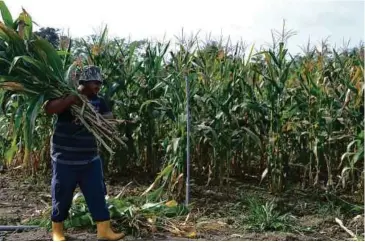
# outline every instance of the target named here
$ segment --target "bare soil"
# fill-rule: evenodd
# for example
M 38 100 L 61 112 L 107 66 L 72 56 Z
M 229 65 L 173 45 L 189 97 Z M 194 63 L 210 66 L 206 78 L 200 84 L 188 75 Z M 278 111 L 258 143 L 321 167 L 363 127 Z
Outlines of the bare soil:
M 239 205 L 243 197 L 261 196 L 270 201 L 272 197 L 264 188 L 252 185 L 236 183 L 224 188 L 192 185 L 192 199 L 193 209 L 188 219 L 196 231 L 196 238 L 189 238 L 172 233 L 157 231 L 141 237 L 136 237 L 128 233 L 123 240 L 238 240 L 273 240 L 277 241 L 290 240 L 306 241 L 335 240 L 348 240 L 351 236 L 334 221 L 336 217 L 341 218 L 345 226 L 353 232 L 360 236 L 364 234 L 364 217 L 360 214 L 356 218 L 342 217 L 340 213 L 336 213 L 336 208 L 321 213 L 315 206 L 318 201 L 309 199 L 301 193 L 290 192 L 286 196 L 282 196 L 278 201 L 280 207 L 294 215 L 298 229 L 290 232 L 274 231 L 262 232 L 252 231 L 241 219 L 247 211 L 247 207 Z M 51 202 L 49 178 L 36 184 L 29 179 L 25 179 L 16 172 L 9 172 L 0 174 L 0 225 L 22 225 L 26 219 L 39 215 L 42 210 L 50 206 Z M 26 231 L 12 231 L 0 232 L 0 240 L 15 241 L 51 240 L 50 232 L 43 228 Z M 77 230 L 71 229 L 67 231 L 68 240 L 82 240 L 91 241 L 96 240 L 96 234 L 94 229 Z M 107 182 L 109 196 L 116 196 L 125 186 L 128 182 L 116 181 Z M 136 184 L 128 187 L 126 194 L 134 195 L 141 190 L 141 185 Z

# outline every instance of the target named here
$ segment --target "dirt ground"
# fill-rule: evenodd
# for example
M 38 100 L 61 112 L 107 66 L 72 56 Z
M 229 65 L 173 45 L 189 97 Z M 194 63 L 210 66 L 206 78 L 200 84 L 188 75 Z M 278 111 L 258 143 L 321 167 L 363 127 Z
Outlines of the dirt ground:
M 192 198 L 193 208 L 190 215 L 197 232 L 194 240 L 273 240 L 277 241 L 290 240 L 309 240 L 313 241 L 328 240 L 347 240 L 351 238 L 335 221 L 335 217 L 342 216 L 335 207 L 321 212 L 313 207 L 316 201 L 307 200 L 304 195 L 299 199 L 300 194 L 289 193 L 279 201 L 280 207 L 286 207 L 295 217 L 299 229 L 289 232 L 274 231 L 270 232 L 259 232 L 251 230 L 240 219 L 246 212 L 245 207 L 240 205 L 241 197 L 265 196 L 270 200 L 270 196 L 265 189 L 257 186 L 237 183 L 232 186 L 221 188 L 192 186 Z M 36 184 L 16 174 L 0 173 L 0 225 L 18 225 L 31 216 L 35 216 L 51 205 L 50 188 L 47 180 Z M 42 228 L 28 231 L 0 232 L 0 241 L 41 240 L 51 240 L 50 232 Z M 143 237 L 137 237 L 127 234 L 124 240 L 189 240 L 189 238 L 177 236 L 171 233 L 158 231 Z M 360 213 L 356 218 L 342 218 L 345 226 L 357 235 L 363 236 L 364 232 L 363 217 Z M 67 230 L 68 240 L 82 240 L 91 241 L 96 240 L 95 230 Z M 107 181 L 109 196 L 116 196 L 125 186 L 128 182 L 117 182 Z M 129 186 L 127 193 L 136 193 L 141 186 L 137 183 L 135 187 Z

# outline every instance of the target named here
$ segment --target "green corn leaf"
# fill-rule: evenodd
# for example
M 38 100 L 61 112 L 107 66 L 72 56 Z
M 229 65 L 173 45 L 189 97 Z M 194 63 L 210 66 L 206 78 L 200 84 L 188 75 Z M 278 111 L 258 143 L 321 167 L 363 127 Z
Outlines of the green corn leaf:
M 73 41 L 71 38 L 69 44 L 67 52 L 67 54 L 64 59 L 63 64 L 63 70 L 67 70 L 67 65 L 71 57 L 71 50 L 73 42 Z
M 105 27 L 102 34 L 98 44 L 98 45 L 100 49 L 103 45 L 105 41 L 107 34 L 108 29 L 106 25 Z
M 261 142 L 260 138 L 253 132 L 249 129 L 245 127 L 242 127 L 247 133 L 251 139 L 253 139 L 258 146 L 259 144 L 260 149 L 262 149 Z
M 18 133 L 21 132 L 21 128 L 23 115 L 24 106 L 22 104 L 17 110 L 15 116 L 15 120 L 13 129 L 13 133 L 12 144 L 10 148 L 6 153 L 5 156 L 7 160 L 8 164 L 9 163 L 13 160 L 13 158 L 18 149 L 17 144 Z
M 22 60 L 25 62 L 30 64 L 38 69 L 39 73 L 44 73 L 46 70 L 45 66 L 39 61 L 28 56 L 18 56 L 14 58 L 9 69 L 9 72 L 7 73 L 11 74 L 12 73 L 14 68 L 16 68 L 19 63 L 20 60 Z
M 26 118 L 29 123 L 30 131 L 33 132 L 35 127 L 35 123 L 37 116 L 38 115 L 45 100 L 44 97 L 44 95 L 40 95 L 40 96 L 35 98 L 32 100 L 30 100 L 30 104 L 27 110 Z
M 56 76 L 58 81 L 63 82 L 64 82 L 64 75 L 63 64 L 61 59 L 57 52 L 53 47 L 47 40 L 42 39 L 38 39 L 33 42 L 32 41 L 32 45 L 38 53 L 39 56 L 44 55 L 45 55 L 46 59 L 46 64 L 48 64 L 52 69 Z
M 94 63 L 95 65 L 95 60 L 92 53 L 90 45 L 83 39 L 82 40 L 82 41 L 84 45 L 85 49 L 86 48 L 88 55 L 88 56 L 91 60 L 93 64 Z
M 4 156 L 7 162 L 7 164 L 10 164 L 13 159 L 13 158 L 16 153 L 18 149 L 17 144 L 17 140 L 18 136 L 16 132 L 14 132 L 13 135 L 11 145 L 9 149 L 5 152 Z
M 7 27 L 13 28 L 12 27 L 14 23 L 13 24 L 13 19 L 11 14 L 4 1 L 2 0 L 0 2 L 0 10 L 3 21 Z
M 4 114 L 6 113 L 6 106 L 9 101 L 11 97 L 15 92 L 11 91 L 5 91 L 1 97 L 0 101 L 1 105 L 1 109 Z

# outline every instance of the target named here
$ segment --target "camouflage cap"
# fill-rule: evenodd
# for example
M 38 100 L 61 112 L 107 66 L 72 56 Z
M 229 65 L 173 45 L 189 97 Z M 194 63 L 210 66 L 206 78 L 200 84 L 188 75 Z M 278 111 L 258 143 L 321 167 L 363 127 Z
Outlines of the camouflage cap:
M 97 81 L 101 82 L 101 83 L 103 82 L 100 68 L 99 67 L 90 65 L 91 66 L 84 66 L 81 73 L 79 78 L 79 82 Z

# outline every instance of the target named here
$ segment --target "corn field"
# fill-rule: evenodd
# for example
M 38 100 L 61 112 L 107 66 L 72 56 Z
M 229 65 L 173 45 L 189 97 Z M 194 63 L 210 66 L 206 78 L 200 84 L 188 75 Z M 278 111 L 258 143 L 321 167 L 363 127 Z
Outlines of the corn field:
M 220 40 L 204 42 L 198 36 L 187 38 L 183 35 L 177 42 L 127 41 L 123 39 L 109 39 L 106 27 L 103 32 L 81 40 L 63 37 L 57 52 L 63 61 L 64 66 L 94 64 L 102 67 L 105 82 L 101 94 L 108 102 L 119 122 L 115 136 L 126 139 L 126 146 L 113 144 L 113 155 L 101 147 L 107 173 L 128 173 L 156 175 L 156 179 L 147 191 L 159 196 L 164 193 L 177 197 L 184 197 L 186 152 L 186 78 L 190 85 L 191 136 L 189 137 L 191 153 L 191 174 L 196 183 L 200 181 L 208 185 L 225 185 L 232 179 L 255 179 L 274 193 L 280 193 L 291 184 L 299 184 L 304 188 L 324 187 L 328 190 L 349 191 L 359 194 L 359 199 L 363 202 L 364 156 L 364 117 L 363 113 L 364 45 L 349 49 L 333 49 L 325 40 L 320 47 L 309 46 L 299 55 L 291 55 L 287 50 L 288 31 L 273 32 L 272 46 L 257 48 Z M 14 92 L 14 86 L 12 91 L 2 89 L 1 94 L 0 133 L 0 161 L 6 168 L 22 165 L 25 172 L 35 176 L 50 172 L 49 144 L 54 118 L 46 115 L 42 110 L 42 103 L 32 101 L 25 95 Z M 7 75 L 4 68 L 7 56 L 17 56 L 16 43 L 9 45 L 0 40 L 0 74 L 2 83 Z M 25 30 L 31 37 L 32 29 L 27 26 Z

